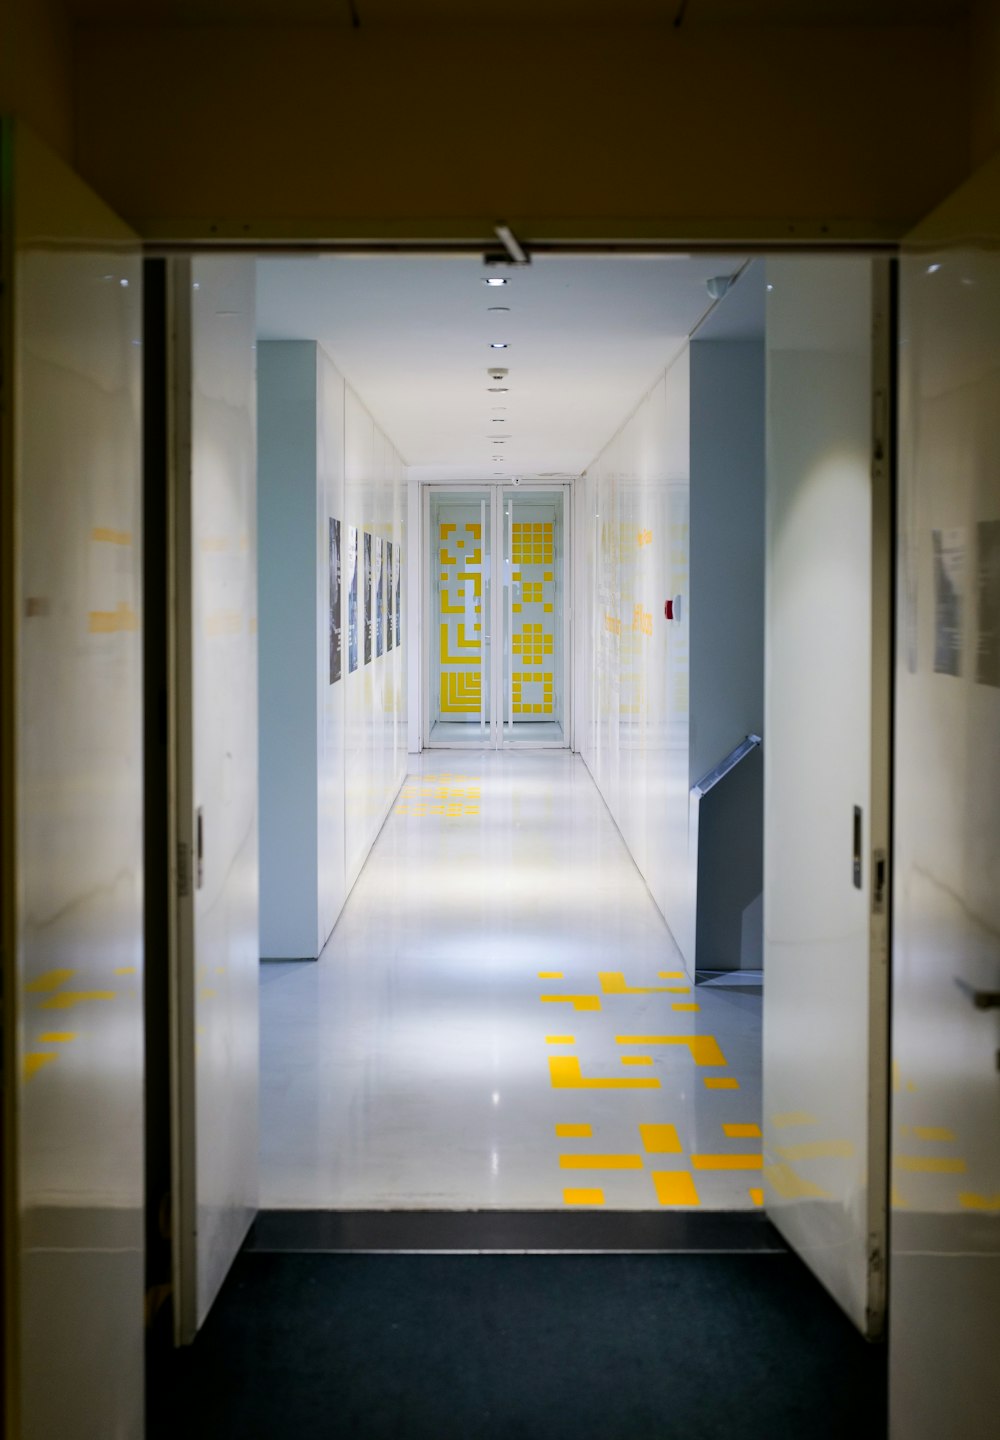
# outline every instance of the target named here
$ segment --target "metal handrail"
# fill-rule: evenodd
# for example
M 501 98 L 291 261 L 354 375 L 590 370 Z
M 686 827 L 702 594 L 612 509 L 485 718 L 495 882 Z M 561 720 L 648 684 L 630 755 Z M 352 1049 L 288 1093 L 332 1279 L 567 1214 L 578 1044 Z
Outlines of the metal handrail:
M 717 765 L 691 787 L 691 797 L 699 800 L 710 791 L 736 767 L 745 757 L 762 744 L 762 737 L 751 733 L 738 745 Z

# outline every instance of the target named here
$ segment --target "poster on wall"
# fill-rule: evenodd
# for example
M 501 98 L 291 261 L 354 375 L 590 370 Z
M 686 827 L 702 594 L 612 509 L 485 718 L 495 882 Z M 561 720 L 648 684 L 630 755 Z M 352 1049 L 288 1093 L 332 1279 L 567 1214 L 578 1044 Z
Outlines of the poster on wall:
M 364 627 L 364 664 L 370 664 L 373 657 L 373 617 L 372 594 L 372 535 L 365 530 L 363 548 Z
M 347 532 L 347 584 L 348 606 L 348 663 L 350 674 L 357 670 L 359 661 L 358 569 L 358 529 L 350 525 Z
M 978 649 L 976 679 L 978 683 L 1000 688 L 1000 521 L 996 519 L 977 523 Z
M 935 610 L 934 623 L 934 669 L 936 673 L 958 677 L 961 673 L 963 595 L 965 587 L 967 543 L 965 531 L 959 528 L 932 531 L 934 575 Z
M 395 599 L 395 639 L 397 647 L 401 645 L 401 578 L 402 560 L 401 549 L 397 545 L 396 550 Z
M 374 561 L 375 567 L 375 650 L 376 656 L 381 656 L 384 651 L 384 612 L 385 608 L 384 579 L 384 558 L 385 546 L 383 536 L 374 537 L 375 553 Z
M 339 520 L 331 517 L 329 521 L 329 684 L 340 680 L 342 671 L 342 602 L 341 579 L 341 528 Z
M 392 542 L 386 541 L 386 595 L 387 599 L 386 620 L 386 646 L 387 652 L 393 648 L 394 638 L 394 548 Z

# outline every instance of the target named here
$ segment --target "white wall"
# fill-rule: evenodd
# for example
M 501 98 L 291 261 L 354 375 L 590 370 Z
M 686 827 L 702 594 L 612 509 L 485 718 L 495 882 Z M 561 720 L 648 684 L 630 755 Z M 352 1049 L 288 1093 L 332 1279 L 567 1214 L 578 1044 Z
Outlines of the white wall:
M 764 273 L 760 262 L 740 280 L 731 300 L 748 291 L 761 314 L 759 339 L 695 339 L 691 346 L 691 530 L 690 631 L 691 664 L 689 780 L 693 786 L 749 734 L 763 730 L 765 381 L 763 330 Z M 697 964 L 700 971 L 760 968 L 763 825 L 762 756 L 757 750 L 699 803 L 697 821 Z M 711 317 L 725 325 L 726 300 Z
M 694 964 L 694 914 L 688 850 L 688 729 L 689 667 L 688 650 L 689 352 L 686 347 L 640 402 L 639 407 L 575 486 L 577 666 L 576 742 L 688 964 Z M 681 620 L 665 620 L 664 600 L 681 595 Z
M 259 644 L 260 954 L 272 958 L 315 958 L 324 938 L 319 935 L 319 790 L 317 776 L 320 675 L 317 650 L 319 623 L 316 588 L 324 567 L 317 562 L 320 487 L 317 466 L 317 346 L 310 341 L 262 342 L 258 348 L 258 498 Z
M 1000 324 L 1000 261 L 995 250 L 925 248 L 901 263 L 901 368 L 893 980 L 893 1096 L 890 1369 L 890 1433 L 894 1440 L 934 1440 L 943 1433 L 978 1440 L 995 1436 L 1000 1405 L 997 1336 L 1000 1332 L 1000 1114 L 996 1057 L 1000 1036 L 996 1010 L 977 1009 L 955 981 L 987 991 L 1000 987 L 1000 372 L 996 363 Z M 997 165 L 967 197 L 962 234 L 996 234 Z M 935 559 L 935 536 L 944 543 Z
M 4 478 L 4 506 L 17 506 L 13 551 L 4 557 L 4 611 L 16 628 L 16 671 L 8 671 L 11 635 L 4 633 L 5 676 L 16 688 L 16 715 L 4 714 L 4 733 L 16 743 L 16 812 L 4 816 L 15 855 L 4 846 L 4 939 L 11 960 L 9 1014 L 16 1018 L 15 1136 L 5 1134 L 11 1200 L 10 1346 L 19 1363 L 10 1397 L 11 1435 L 38 1440 L 58 1435 L 139 1440 L 143 1427 L 143 1041 L 140 405 L 141 269 L 132 234 L 59 162 L 20 127 L 9 150 L 15 174 L 4 174 L 5 228 L 17 214 L 16 254 L 6 227 L 2 243 L 13 270 L 13 354 L 5 356 L 5 427 L 13 394 L 15 476 Z
M 356 670 L 350 669 L 347 555 L 349 527 L 359 536 L 359 626 L 364 626 L 363 566 L 365 533 L 383 543 L 383 586 L 388 582 L 386 545 L 391 542 L 396 560 L 404 554 L 406 489 L 403 462 L 323 350 L 313 341 L 268 341 L 260 346 L 261 663 L 262 955 L 268 958 L 316 958 L 327 940 L 405 775 L 406 713 L 405 612 L 398 645 L 389 645 L 387 596 L 383 588 L 383 646 L 366 663 L 362 628 Z M 341 522 L 341 675 L 330 680 L 330 519 Z M 398 590 L 405 610 L 407 598 L 405 565 Z
M 255 339 L 254 262 L 230 257 L 199 257 L 192 262 L 191 333 L 191 507 L 193 746 L 193 807 L 204 816 L 204 877 L 194 895 L 194 1071 L 197 1280 L 197 1323 L 201 1324 L 253 1217 L 257 1204 L 258 932 L 257 661 Z
M 764 493 L 765 397 L 763 336 L 758 340 L 694 340 L 691 346 L 691 661 L 690 778 L 693 783 L 720 762 L 748 733 L 759 733 L 763 724 Z
M 406 476 L 403 461 L 353 390 L 345 385 L 344 434 L 345 524 L 357 527 L 359 540 L 359 656 L 357 670 L 346 674 L 345 707 L 345 842 L 346 888 L 353 886 L 406 773 L 406 658 L 407 613 Z M 391 540 L 403 560 L 399 591 L 403 604 L 400 644 L 378 656 L 374 649 L 369 664 L 364 660 L 363 543 L 366 532 L 374 539 Z

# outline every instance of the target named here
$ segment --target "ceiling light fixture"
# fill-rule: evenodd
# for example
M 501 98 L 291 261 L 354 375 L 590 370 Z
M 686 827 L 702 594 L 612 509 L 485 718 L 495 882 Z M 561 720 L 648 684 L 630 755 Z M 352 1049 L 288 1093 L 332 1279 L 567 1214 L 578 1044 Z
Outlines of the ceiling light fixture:
M 509 393 L 509 387 L 505 386 L 492 386 L 488 388 L 488 393 Z
M 491 276 L 484 278 L 483 283 L 489 287 L 498 287 L 507 285 L 509 282 L 506 277 Z
M 501 306 L 492 306 L 488 307 L 488 313 L 510 313 L 510 306 Z
M 490 348 L 497 350 L 509 348 L 508 342 L 490 342 Z

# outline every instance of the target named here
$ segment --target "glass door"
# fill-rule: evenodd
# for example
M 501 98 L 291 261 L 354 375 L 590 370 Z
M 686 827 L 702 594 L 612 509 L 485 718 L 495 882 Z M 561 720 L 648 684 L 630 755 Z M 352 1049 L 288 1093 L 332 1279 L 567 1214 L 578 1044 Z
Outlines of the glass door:
M 425 733 L 429 745 L 493 745 L 491 702 L 491 577 L 492 491 L 490 486 L 462 491 L 430 491 L 427 531 L 428 592 L 430 624 L 427 636 L 427 682 L 428 722 Z
M 565 601 L 567 510 L 565 488 L 486 485 L 466 488 L 428 487 L 424 498 L 425 690 L 424 735 L 428 747 L 567 746 L 568 613 Z
M 502 743 L 561 746 L 568 744 L 566 716 L 568 629 L 565 596 L 566 555 L 565 492 L 563 488 L 545 490 L 519 486 L 503 488 L 501 501 L 504 539 L 503 694 Z

